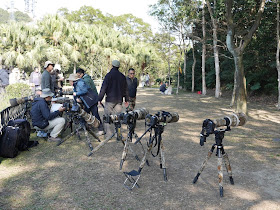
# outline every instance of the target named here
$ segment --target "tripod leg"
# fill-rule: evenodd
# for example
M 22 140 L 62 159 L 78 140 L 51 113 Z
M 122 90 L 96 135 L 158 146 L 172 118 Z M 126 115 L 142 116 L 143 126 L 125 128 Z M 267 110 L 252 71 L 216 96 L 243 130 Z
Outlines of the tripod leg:
M 113 138 L 116 133 L 116 131 L 112 136 L 108 138 L 103 141 L 96 147 L 90 152 L 88 156 L 91 156 L 93 153 L 94 152 L 98 151 L 101 147 L 105 145 L 109 140 Z
M 96 136 L 94 132 L 92 132 L 89 128 L 88 131 L 94 138 L 98 140 L 98 142 L 101 142 L 98 136 Z
M 128 142 L 128 147 L 130 151 L 133 155 L 137 161 L 141 161 L 140 160 L 138 156 L 134 151 L 129 144 Z
M 93 147 L 90 140 L 88 133 L 88 132 L 85 126 L 83 127 L 86 139 L 89 147 L 91 151 L 88 156 L 90 156 L 92 151 L 93 151 Z
M 230 182 L 233 186 L 234 185 L 234 181 L 232 175 L 232 171 L 231 167 L 227 153 L 224 153 L 223 156 L 224 163 L 228 174 L 229 176 Z
M 222 165 L 223 161 L 221 149 L 219 148 L 220 146 L 217 147 L 218 161 L 218 173 L 219 183 L 220 197 L 223 197 L 223 170 Z
M 150 144 L 145 152 L 140 164 L 138 171 L 140 173 L 142 170 L 144 166 L 147 161 L 146 162 L 147 154 L 151 151 L 152 147 L 152 144 Z
M 208 160 L 211 158 L 211 154 L 212 155 L 215 148 L 215 144 L 211 146 L 213 147 L 210 149 L 206 158 L 202 164 L 201 167 L 198 172 L 193 181 L 194 185 L 196 183 L 200 175 L 204 169 Z
M 120 169 L 121 171 L 124 162 L 126 158 L 128 151 L 128 145 L 129 147 L 128 142 L 128 137 L 124 143 L 124 147 L 121 160 L 120 165 Z
M 165 160 L 164 149 L 163 143 L 161 142 L 160 152 L 159 154 L 160 164 L 160 168 L 164 169 L 163 170 L 164 181 L 167 181 L 167 177 L 166 166 Z

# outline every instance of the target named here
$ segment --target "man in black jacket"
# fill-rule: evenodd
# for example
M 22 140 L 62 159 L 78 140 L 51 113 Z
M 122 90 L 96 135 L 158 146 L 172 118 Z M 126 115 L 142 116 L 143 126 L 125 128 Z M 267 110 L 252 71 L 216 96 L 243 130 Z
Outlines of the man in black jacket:
M 60 141 L 61 139 L 57 137 L 62 130 L 64 126 L 66 120 L 62 117 L 58 117 L 65 109 L 64 107 L 60 107 L 58 110 L 51 113 L 47 102 L 51 102 L 53 94 L 50 89 L 43 89 L 41 94 L 40 97 L 35 98 L 33 103 L 32 104 L 31 112 L 32 124 L 35 129 L 48 130 L 52 130 L 48 139 L 50 141 Z
M 125 107 L 129 106 L 128 105 L 128 100 L 129 98 L 126 80 L 125 76 L 119 71 L 120 62 L 117 60 L 113 60 L 112 63 L 112 68 L 110 72 L 105 76 L 100 92 L 98 98 L 99 103 L 101 106 L 101 102 L 106 94 L 106 100 L 104 110 L 104 115 L 109 114 L 109 115 L 113 114 L 117 114 L 121 113 L 122 109 L 123 98 L 125 98 Z M 108 138 L 111 137 L 114 131 L 114 129 L 113 125 L 105 124 L 104 125 L 104 129 L 106 133 L 104 138 Z
M 128 76 L 126 78 L 129 94 L 129 104 L 127 108 L 127 111 L 132 111 L 135 107 L 136 102 L 136 98 L 137 88 L 139 84 L 137 78 L 135 76 L 135 70 L 132 68 L 131 67 L 128 71 Z

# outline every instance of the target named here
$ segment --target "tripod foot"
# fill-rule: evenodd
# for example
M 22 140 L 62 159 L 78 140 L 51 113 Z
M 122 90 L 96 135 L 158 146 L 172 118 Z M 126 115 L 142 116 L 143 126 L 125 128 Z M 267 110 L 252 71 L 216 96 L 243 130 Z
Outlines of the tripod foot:
M 120 166 L 119 170 L 121 170 L 123 165 L 124 161 L 125 160 L 121 159 Z
M 140 161 L 139 157 L 137 156 L 139 155 L 135 155 L 136 160 L 139 161 Z
M 197 181 L 200 175 L 200 173 L 197 173 L 197 174 L 194 179 L 193 182 L 194 185 Z
M 150 166 L 149 162 L 150 161 L 146 160 L 146 164 L 149 166 Z
M 234 185 L 234 181 L 232 176 L 230 176 L 229 179 L 230 179 L 230 183 L 233 185 Z
M 223 187 L 220 187 L 220 197 L 223 197 Z
M 164 181 L 169 181 L 167 179 L 167 175 L 166 168 L 163 168 Z
M 89 158 L 92 154 L 93 156 L 93 152 L 91 151 L 88 155 Z
M 162 164 L 160 164 L 160 169 L 162 169 Z

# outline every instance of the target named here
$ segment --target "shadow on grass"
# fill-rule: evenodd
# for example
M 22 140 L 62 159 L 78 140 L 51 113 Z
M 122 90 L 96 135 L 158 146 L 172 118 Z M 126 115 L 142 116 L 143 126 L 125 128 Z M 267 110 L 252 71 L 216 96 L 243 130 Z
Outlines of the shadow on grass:
M 122 144 L 114 139 L 110 141 L 91 157 L 87 157 L 89 150 L 84 139 L 80 142 L 75 135 L 58 147 L 53 143 L 40 140 L 39 146 L 22 153 L 14 159 L 5 159 L 0 166 L 0 208 L 5 209 L 126 209 L 187 209 L 191 208 L 200 209 L 247 209 L 253 207 L 273 208 L 279 204 L 279 168 L 279 143 L 271 141 L 268 135 L 275 136 L 279 135 L 279 125 L 274 120 L 272 111 L 262 107 L 265 112 L 261 112 L 251 104 L 249 121 L 245 126 L 234 128 L 226 134 L 223 142 L 230 159 L 234 177 L 235 185 L 231 185 L 224 169 L 224 198 L 219 198 L 217 168 L 217 157 L 213 154 L 207 165 L 196 184 L 192 184 L 193 179 L 205 158 L 209 149 L 214 142 L 214 136 L 210 134 L 204 147 L 199 146 L 199 136 L 203 120 L 207 118 L 219 118 L 232 112 L 227 99 L 217 99 L 210 97 L 205 97 L 195 94 L 184 94 L 176 96 L 166 96 L 152 90 L 142 90 L 138 92 L 136 108 L 145 107 L 153 114 L 159 110 L 172 111 L 178 111 L 180 118 L 179 122 L 167 124 L 163 136 L 168 177 L 168 182 L 163 182 L 163 174 L 159 166 L 159 160 L 149 155 L 148 158 L 151 166 L 144 166 L 139 182 L 140 188 L 129 192 L 122 184 L 124 180 L 123 171 L 137 170 L 139 165 L 132 155 L 128 154 L 122 171 L 118 170 L 123 148 Z M 140 136 L 145 130 L 144 121 L 137 121 L 136 133 Z M 135 146 L 136 151 L 139 156 L 143 155 L 140 147 Z M 97 146 L 98 142 L 92 140 L 93 146 Z M 127 130 L 123 125 L 124 136 Z M 146 138 L 142 140 L 144 147 Z

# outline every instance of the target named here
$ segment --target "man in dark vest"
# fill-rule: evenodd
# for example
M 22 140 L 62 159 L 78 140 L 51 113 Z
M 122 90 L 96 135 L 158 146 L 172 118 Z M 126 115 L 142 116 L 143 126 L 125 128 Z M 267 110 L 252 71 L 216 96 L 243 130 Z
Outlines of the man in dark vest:
M 129 94 L 129 104 L 127 108 L 127 111 L 132 111 L 135 107 L 136 102 L 136 98 L 137 88 L 139 84 L 137 78 L 135 76 L 135 70 L 132 68 L 131 67 L 128 71 L 128 76 L 126 78 Z
M 128 92 L 126 79 L 124 75 L 119 71 L 120 62 L 117 60 L 113 60 L 112 63 L 112 68 L 109 73 L 107 73 L 104 79 L 99 95 L 98 100 L 100 105 L 106 93 L 106 100 L 104 110 L 104 114 L 106 115 L 117 114 L 121 113 L 122 109 L 123 98 L 125 98 L 125 107 L 129 106 L 128 105 L 129 96 Z M 114 125 L 110 124 L 104 123 L 105 134 L 105 138 L 107 138 L 111 137 L 114 131 Z

